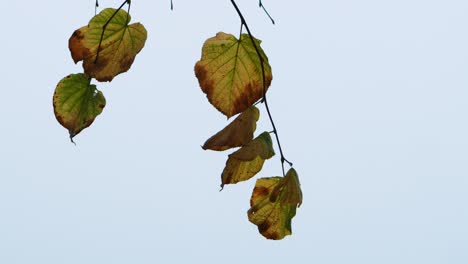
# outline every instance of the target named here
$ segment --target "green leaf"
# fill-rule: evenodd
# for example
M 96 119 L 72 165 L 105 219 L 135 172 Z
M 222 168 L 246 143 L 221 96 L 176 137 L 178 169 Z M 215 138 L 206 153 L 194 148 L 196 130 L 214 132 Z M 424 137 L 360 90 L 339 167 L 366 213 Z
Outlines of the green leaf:
M 131 66 L 136 56 L 144 46 L 147 36 L 147 32 L 143 25 L 139 23 L 129 24 L 131 18 L 129 14 L 122 9 L 117 12 L 111 20 L 110 19 L 117 9 L 107 8 L 91 19 L 88 25 L 79 29 L 74 32 L 69 41 L 69 47 L 72 57 L 76 63 L 83 60 L 83 66 L 85 73 L 99 81 L 111 81 L 115 76 L 128 70 Z M 100 47 L 99 46 L 104 25 L 109 21 L 104 33 Z M 98 47 L 100 49 L 98 54 Z
M 265 160 L 274 156 L 274 152 L 270 135 L 268 132 L 264 132 L 256 138 L 235 152 L 230 154 L 222 174 L 222 181 L 221 188 L 226 184 L 232 184 L 249 179 L 258 173 L 262 168 Z
M 94 120 L 102 111 L 106 104 L 106 100 L 101 92 L 97 90 L 95 85 L 90 84 L 91 79 L 84 74 L 71 74 L 60 81 L 57 86 L 54 93 L 53 99 L 54 113 L 59 123 L 63 126 L 68 129 L 72 141 L 73 143 L 73 138 L 85 128 L 90 126 Z
M 244 111 L 254 103 L 263 97 L 264 93 L 261 65 L 260 61 L 251 40 L 247 34 L 242 34 L 240 40 L 236 39 L 233 35 L 220 32 L 214 37 L 207 40 L 203 46 L 201 60 L 196 63 L 195 68 L 195 73 L 202 90 L 207 96 L 210 103 L 229 118 L 234 115 Z M 268 63 L 268 58 L 260 47 L 261 40 L 255 40 L 264 61 L 265 77 L 265 84 L 266 90 L 270 86 L 272 78 L 271 66 Z
M 249 221 L 258 226 L 259 232 L 268 239 L 279 240 L 292 233 L 291 222 L 296 213 L 296 208 L 300 206 L 302 202 L 302 194 L 298 177 L 296 171 L 291 168 L 285 177 L 278 177 L 262 178 L 257 180 L 250 202 L 251 207 L 248 211 L 248 215 Z
M 253 139 L 253 134 L 256 128 L 256 122 L 259 118 L 259 110 L 254 106 L 252 106 L 243 112 L 233 121 L 227 126 L 216 134 L 207 140 L 202 147 L 204 150 L 209 149 L 219 151 L 223 151 L 230 148 L 238 147 L 243 146 L 248 143 Z

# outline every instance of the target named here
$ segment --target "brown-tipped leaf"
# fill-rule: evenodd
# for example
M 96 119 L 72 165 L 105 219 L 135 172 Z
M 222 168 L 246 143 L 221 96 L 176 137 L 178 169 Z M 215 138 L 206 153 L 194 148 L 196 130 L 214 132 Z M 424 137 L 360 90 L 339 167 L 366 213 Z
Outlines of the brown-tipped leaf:
M 294 169 L 290 169 L 285 177 L 274 177 L 258 179 L 254 188 L 250 202 L 251 207 L 248 211 L 248 215 L 249 221 L 258 226 L 259 232 L 268 239 L 279 240 L 292 233 L 291 222 L 296 213 L 296 209 L 302 202 L 302 194 L 297 174 Z
M 265 91 L 264 90 L 261 66 L 260 61 L 250 37 L 246 34 L 242 34 L 239 40 L 233 35 L 220 32 L 216 36 L 209 39 L 203 44 L 201 60 L 195 64 L 195 73 L 202 90 L 207 96 L 210 103 L 221 112 L 227 116 L 228 118 L 244 111 L 254 103 L 263 97 Z M 260 46 L 261 40 L 254 39 L 255 42 L 264 61 L 265 81 L 265 89 L 269 88 L 272 78 L 272 74 L 268 59 Z
M 203 149 L 207 149 L 219 151 L 223 151 L 231 148 L 243 146 L 250 142 L 253 138 L 253 134 L 256 128 L 256 122 L 259 118 L 259 110 L 255 106 L 251 106 L 246 110 L 239 115 L 236 119 L 223 129 L 207 140 L 202 147 Z
M 99 81 L 110 81 L 117 75 L 128 70 L 131 66 L 136 56 L 144 46 L 147 36 L 147 32 L 143 25 L 139 23 L 129 24 L 131 18 L 129 14 L 123 10 L 115 11 L 117 9 L 107 8 L 91 19 L 88 25 L 76 30 L 71 37 L 69 41 L 69 47 L 72 57 L 76 63 L 83 60 L 83 66 L 85 73 Z M 109 21 L 108 23 L 101 41 L 104 25 Z M 111 16 L 115 13 L 115 16 Z
M 222 181 L 221 188 L 226 184 L 232 184 L 249 179 L 258 173 L 262 168 L 265 160 L 274 156 L 274 152 L 270 135 L 268 132 L 264 132 L 244 146 L 230 155 L 229 156 L 222 174 Z

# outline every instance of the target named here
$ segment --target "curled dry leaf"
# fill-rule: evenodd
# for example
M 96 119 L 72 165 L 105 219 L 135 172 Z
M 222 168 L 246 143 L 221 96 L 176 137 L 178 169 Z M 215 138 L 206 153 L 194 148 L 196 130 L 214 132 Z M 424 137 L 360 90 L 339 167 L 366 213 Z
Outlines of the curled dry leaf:
M 243 112 L 227 126 L 216 134 L 207 140 L 202 147 L 203 149 L 207 149 L 219 151 L 223 151 L 231 148 L 243 146 L 250 142 L 253 139 L 253 135 L 256 128 L 256 122 L 259 118 L 259 110 L 254 106 L 252 106 Z
M 144 46 L 147 36 L 147 32 L 143 25 L 139 23 L 129 24 L 131 18 L 129 14 L 123 10 L 119 10 L 112 18 L 117 9 L 107 8 L 91 19 L 88 25 L 76 30 L 71 37 L 69 41 L 69 47 L 73 60 L 76 62 L 83 60 L 83 66 L 85 73 L 99 81 L 111 81 L 115 76 L 128 70 L 131 66 L 136 56 Z M 109 22 L 106 27 L 104 31 L 104 25 Z
M 258 226 L 259 232 L 268 239 L 279 240 L 292 233 L 291 222 L 296 213 L 296 208 L 300 206 L 302 202 L 302 190 L 301 192 L 298 176 L 295 170 L 291 168 L 288 172 L 285 177 L 274 177 L 258 179 L 254 188 L 250 202 L 251 207 L 248 211 L 248 215 L 249 221 Z
M 231 154 L 229 156 L 222 174 L 222 181 L 221 188 L 226 184 L 232 184 L 249 179 L 258 173 L 262 168 L 265 160 L 274 156 L 274 152 L 270 135 L 267 131 L 263 133 L 243 147 Z
M 71 74 L 60 81 L 57 86 L 54 93 L 53 99 L 54 113 L 59 123 L 63 126 L 68 129 L 70 137 L 73 143 L 73 138 L 85 128 L 90 126 L 98 115 L 102 113 L 102 111 L 106 104 L 106 100 L 101 92 L 97 90 L 95 85 L 90 84 L 91 79 L 84 74 Z
M 214 37 L 207 40 L 203 46 L 201 59 L 195 64 L 195 73 L 202 90 L 207 96 L 210 103 L 221 112 L 227 116 L 228 118 L 244 111 L 254 103 L 263 97 L 265 91 L 264 90 L 261 66 L 260 61 L 250 37 L 246 34 L 242 34 L 239 40 L 231 34 L 220 32 Z M 260 47 L 261 40 L 254 40 L 264 60 L 265 78 L 265 87 L 267 90 L 271 83 L 272 77 L 271 67 L 268 62 L 268 58 Z

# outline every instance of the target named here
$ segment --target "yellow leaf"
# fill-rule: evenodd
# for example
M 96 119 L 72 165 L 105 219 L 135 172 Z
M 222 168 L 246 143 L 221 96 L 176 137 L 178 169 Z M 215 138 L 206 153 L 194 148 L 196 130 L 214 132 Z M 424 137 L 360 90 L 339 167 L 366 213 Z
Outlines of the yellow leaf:
M 291 222 L 296 213 L 296 209 L 302 202 L 302 194 L 297 174 L 294 169 L 290 169 L 285 177 L 274 177 L 258 179 L 254 188 L 250 202 L 251 207 L 248 211 L 248 215 L 249 221 L 258 226 L 259 232 L 268 239 L 279 240 L 292 233 Z
M 264 132 L 234 153 L 230 154 L 222 174 L 222 181 L 221 188 L 226 184 L 232 184 L 249 179 L 258 173 L 262 168 L 265 160 L 274 156 L 274 152 L 271 138 L 268 132 Z
M 254 103 L 263 97 L 265 93 L 263 83 L 261 64 L 251 40 L 247 34 L 242 34 L 240 40 L 236 39 L 233 35 L 220 32 L 214 37 L 207 40 L 203 46 L 201 59 L 195 64 L 195 73 L 203 92 L 207 95 L 208 99 L 212 105 L 229 118 L 245 110 Z M 265 77 L 265 89 L 269 88 L 272 78 L 271 68 L 268 62 L 268 58 L 260 47 L 260 40 L 255 40 L 256 44 L 261 54 L 264 61 Z
M 147 36 L 147 31 L 141 23 L 128 24 L 131 18 L 129 14 L 123 10 L 119 10 L 111 20 L 111 18 L 117 9 L 107 8 L 91 19 L 88 25 L 79 29 L 74 32 L 69 41 L 69 47 L 72 57 L 76 63 L 83 60 L 83 67 L 86 74 L 100 81 L 110 81 L 117 75 L 128 70 L 131 66 L 136 56 L 144 46 Z M 101 39 L 104 25 L 109 21 L 106 28 L 101 43 Z
M 271 202 L 275 202 L 279 198 L 281 199 L 281 203 L 285 204 L 292 205 L 299 207 L 302 203 L 302 193 L 298 176 L 296 171 L 292 167 L 283 179 L 275 188 L 272 192 L 270 199 Z
M 256 122 L 259 118 L 259 110 L 255 106 L 251 106 L 246 110 L 239 115 L 238 117 L 222 130 L 207 140 L 204 144 L 202 148 L 206 150 L 207 149 L 222 151 L 230 148 L 243 146 L 252 140 L 254 132 L 256 128 Z

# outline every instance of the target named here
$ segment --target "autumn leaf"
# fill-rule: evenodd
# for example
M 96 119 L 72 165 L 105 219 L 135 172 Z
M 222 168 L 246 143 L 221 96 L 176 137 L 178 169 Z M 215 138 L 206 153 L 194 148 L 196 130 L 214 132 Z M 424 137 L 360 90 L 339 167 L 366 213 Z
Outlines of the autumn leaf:
M 73 138 L 85 128 L 90 126 L 94 120 L 102 111 L 105 106 L 106 101 L 102 93 L 96 89 L 96 86 L 90 84 L 91 79 L 84 74 L 71 74 L 60 81 L 57 86 L 54 93 L 53 99 L 54 113 L 59 123 L 63 126 L 68 129 L 72 141 L 73 143 Z
M 254 132 L 256 128 L 256 122 L 259 118 L 259 110 L 255 106 L 251 106 L 241 113 L 238 117 L 222 130 L 207 140 L 202 147 L 203 149 L 207 149 L 219 151 L 223 151 L 230 148 L 239 147 L 245 145 L 252 140 Z
M 267 131 L 263 133 L 243 147 L 231 154 L 229 156 L 222 174 L 222 181 L 221 188 L 226 184 L 232 184 L 249 179 L 258 173 L 262 168 L 265 160 L 274 156 L 274 152 L 270 135 Z
M 207 96 L 210 103 L 221 112 L 227 116 L 228 118 L 244 111 L 254 103 L 263 97 L 264 93 L 261 63 L 248 34 L 242 34 L 240 40 L 236 39 L 233 35 L 220 32 L 214 37 L 207 40 L 203 46 L 201 60 L 196 63 L 195 68 L 195 73 L 202 90 Z M 264 61 L 265 77 L 265 86 L 267 90 L 272 80 L 271 66 L 268 63 L 268 58 L 260 47 L 261 40 L 255 40 L 256 44 L 261 54 Z
M 147 36 L 147 32 L 143 25 L 139 23 L 129 24 L 131 17 L 126 11 L 120 10 L 112 17 L 117 9 L 107 8 L 91 19 L 88 25 L 76 30 L 71 37 L 69 41 L 69 47 L 73 60 L 76 62 L 83 60 L 83 66 L 85 73 L 99 81 L 111 81 L 115 76 L 128 70 L 131 66 L 136 56 L 144 46 Z M 106 27 L 103 34 L 103 27 L 108 22 Z M 100 45 L 102 35 L 102 41 Z
M 302 202 L 302 190 L 301 192 L 298 176 L 295 170 L 291 168 L 288 172 L 285 177 L 274 177 L 257 179 L 250 202 L 251 207 L 248 211 L 248 215 L 249 221 L 258 226 L 259 232 L 268 239 L 279 240 L 292 233 L 291 222 L 296 213 L 296 208 L 300 206 Z

